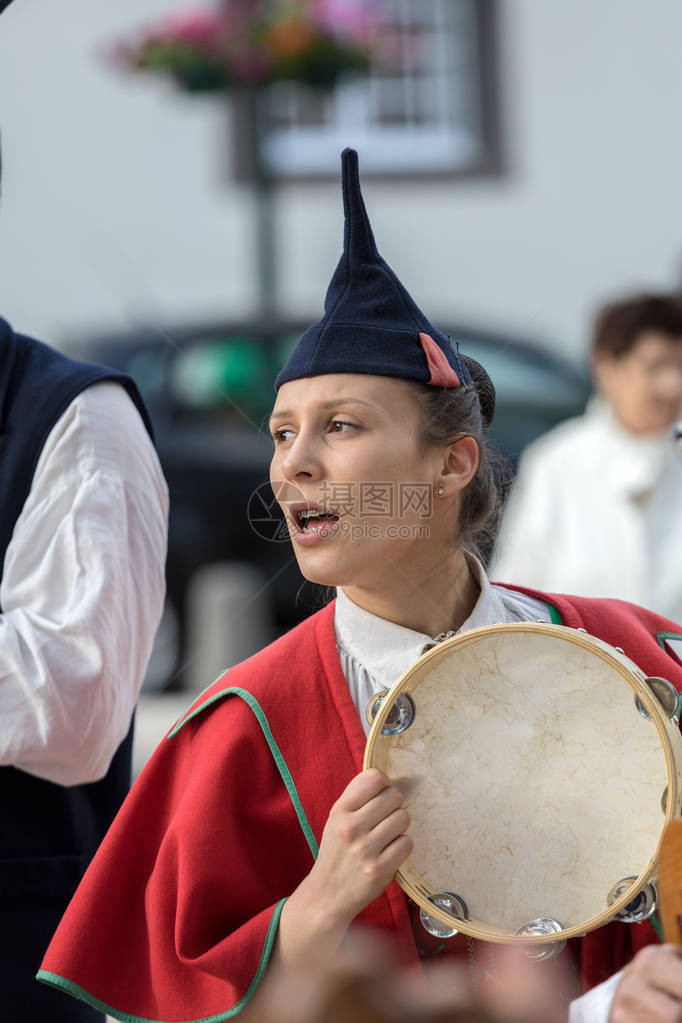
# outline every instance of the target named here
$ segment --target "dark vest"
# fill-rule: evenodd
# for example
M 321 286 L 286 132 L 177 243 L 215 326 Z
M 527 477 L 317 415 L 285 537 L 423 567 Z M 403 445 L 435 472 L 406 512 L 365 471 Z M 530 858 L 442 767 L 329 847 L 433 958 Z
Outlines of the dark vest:
M 27 949 L 33 942 L 40 946 L 29 952 L 33 975 L 37 971 L 44 946 L 96 849 L 128 791 L 130 783 L 133 725 L 115 754 L 106 777 L 96 783 L 65 787 L 40 779 L 8 765 L 0 768 L 0 920 L 10 951 L 16 942 Z M 37 341 L 15 334 L 7 323 L 0 318 L 0 576 L 13 531 L 30 490 L 36 465 L 50 431 L 76 395 L 98 381 L 113 381 L 124 387 L 139 411 L 151 437 L 152 427 L 136 386 L 128 377 L 110 368 L 74 361 Z M 34 1019 L 23 1001 L 21 1020 Z M 15 933 L 6 928 L 9 914 Z M 33 982 L 41 995 L 44 988 Z M 41 928 L 48 932 L 40 938 Z M 64 1008 L 74 1012 L 71 1004 Z

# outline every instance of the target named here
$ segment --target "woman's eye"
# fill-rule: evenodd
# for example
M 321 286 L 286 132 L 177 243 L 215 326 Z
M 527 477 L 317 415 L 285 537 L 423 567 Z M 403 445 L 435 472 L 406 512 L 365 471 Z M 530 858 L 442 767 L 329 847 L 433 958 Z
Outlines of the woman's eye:
M 350 429 L 354 429 L 356 425 L 343 421 L 338 420 L 334 420 L 330 422 L 330 428 L 333 432 L 340 433 L 345 432 Z
M 284 442 L 293 431 L 286 428 L 273 430 L 272 437 L 275 445 L 278 445 Z

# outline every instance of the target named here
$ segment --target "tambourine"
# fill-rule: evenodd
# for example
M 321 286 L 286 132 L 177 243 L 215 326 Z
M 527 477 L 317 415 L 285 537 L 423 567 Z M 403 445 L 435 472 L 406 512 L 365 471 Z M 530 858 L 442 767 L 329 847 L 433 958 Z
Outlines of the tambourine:
M 541 959 L 559 950 L 566 939 L 584 934 L 612 920 L 638 921 L 654 911 L 657 854 L 664 828 L 682 809 L 682 740 L 676 718 L 678 694 L 669 681 L 648 677 L 620 650 L 582 631 L 544 623 L 517 623 L 478 628 L 438 643 L 415 662 L 376 705 L 363 766 L 381 768 L 403 791 L 414 849 L 395 878 L 422 910 L 422 923 L 442 938 L 459 932 L 484 941 L 529 945 L 529 955 Z

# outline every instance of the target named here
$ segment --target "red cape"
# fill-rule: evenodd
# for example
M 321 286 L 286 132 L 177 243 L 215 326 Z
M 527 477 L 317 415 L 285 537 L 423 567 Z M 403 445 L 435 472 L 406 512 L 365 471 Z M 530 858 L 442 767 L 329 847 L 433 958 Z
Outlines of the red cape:
M 88 870 L 49 947 L 38 977 L 129 1023 L 218 1023 L 235 1015 L 249 1002 L 268 964 L 283 902 L 310 871 L 331 805 L 362 766 L 365 737 L 336 653 L 332 603 L 257 655 L 229 670 L 202 694 L 161 743 L 135 785 Z M 665 649 L 665 636 L 681 632 L 672 622 L 622 602 L 548 596 L 566 626 L 581 627 L 619 647 L 648 674 L 668 677 L 682 689 L 682 664 Z M 651 925 L 611 924 L 582 939 L 582 980 L 588 988 L 622 967 L 639 946 L 657 940 Z M 394 882 L 358 918 L 394 935 L 405 962 L 417 962 L 405 896 Z

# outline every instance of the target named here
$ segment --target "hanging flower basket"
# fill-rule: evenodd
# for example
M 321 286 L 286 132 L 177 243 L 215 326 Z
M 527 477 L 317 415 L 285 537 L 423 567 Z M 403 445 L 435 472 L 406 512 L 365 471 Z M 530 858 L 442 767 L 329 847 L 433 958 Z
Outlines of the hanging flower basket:
M 380 16 L 371 0 L 233 0 L 219 9 L 200 9 L 170 16 L 135 33 L 131 38 L 119 41 L 114 48 L 114 58 L 124 68 L 166 75 L 184 90 L 192 92 L 227 91 L 238 88 L 258 88 L 280 81 L 298 82 L 317 89 L 330 89 L 348 72 L 367 73 L 374 59 L 379 58 Z

